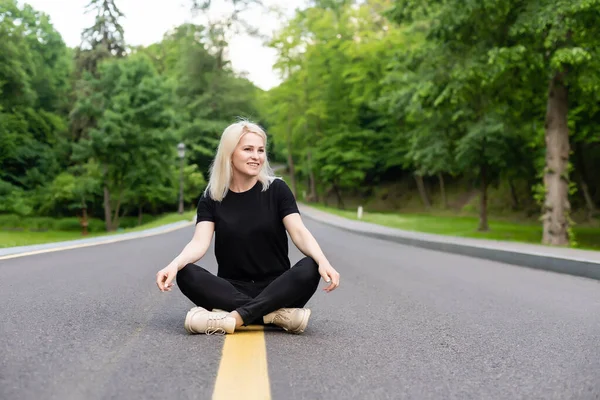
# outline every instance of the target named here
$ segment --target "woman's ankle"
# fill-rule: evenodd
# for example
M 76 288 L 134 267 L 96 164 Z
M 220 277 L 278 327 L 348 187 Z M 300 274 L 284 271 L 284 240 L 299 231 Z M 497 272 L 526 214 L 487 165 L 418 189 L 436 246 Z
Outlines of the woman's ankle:
M 237 328 L 243 325 L 244 323 L 243 319 L 237 311 L 231 311 L 233 312 L 229 313 L 229 316 L 233 317 L 236 321 L 236 328 Z

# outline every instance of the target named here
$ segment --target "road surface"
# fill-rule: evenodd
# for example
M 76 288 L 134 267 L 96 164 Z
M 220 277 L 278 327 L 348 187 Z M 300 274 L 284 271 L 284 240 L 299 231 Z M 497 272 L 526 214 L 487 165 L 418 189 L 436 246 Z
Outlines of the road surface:
M 600 399 L 600 282 L 586 279 L 409 247 L 353 234 L 311 221 L 305 221 L 342 277 L 340 288 L 329 294 L 319 290 L 309 304 L 313 312 L 307 331 L 301 336 L 274 330 L 265 331 L 268 392 L 246 394 L 244 398 L 305 399 Z M 134 240 L 0 261 L 1 284 L 0 301 L 0 399 L 212 399 L 226 336 L 187 335 L 182 325 L 187 310 L 193 306 L 178 290 L 161 294 L 155 286 L 155 272 L 169 263 L 190 238 L 193 228 L 189 227 L 171 233 Z M 200 264 L 216 273 L 212 248 Z M 293 263 L 302 256 L 290 242 Z

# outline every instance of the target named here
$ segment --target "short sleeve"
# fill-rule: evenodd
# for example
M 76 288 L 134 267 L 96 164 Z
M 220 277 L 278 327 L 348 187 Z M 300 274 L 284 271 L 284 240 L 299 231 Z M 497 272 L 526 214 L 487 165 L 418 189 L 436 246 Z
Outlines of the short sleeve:
M 294 213 L 300 213 L 294 196 L 291 190 L 284 180 L 277 179 L 273 182 L 277 185 L 277 200 L 279 217 L 282 221 L 287 215 Z
M 215 222 L 215 202 L 209 197 L 207 193 L 203 193 L 199 200 L 197 210 L 197 216 L 196 223 L 204 221 L 208 221 Z

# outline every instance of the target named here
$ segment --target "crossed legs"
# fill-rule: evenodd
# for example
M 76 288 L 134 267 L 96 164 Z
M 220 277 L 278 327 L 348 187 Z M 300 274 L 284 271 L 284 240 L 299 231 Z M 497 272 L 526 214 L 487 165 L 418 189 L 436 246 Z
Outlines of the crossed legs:
M 297 262 L 293 267 L 271 282 L 260 283 L 240 282 L 232 282 L 214 275 L 202 268 L 194 264 L 188 264 L 177 273 L 177 283 L 182 293 L 198 306 L 208 310 L 219 309 L 231 312 L 236 311 L 242 319 L 244 325 L 255 324 L 263 324 L 263 316 L 282 308 L 302 308 L 315 293 L 320 279 L 316 262 L 311 257 L 306 257 Z

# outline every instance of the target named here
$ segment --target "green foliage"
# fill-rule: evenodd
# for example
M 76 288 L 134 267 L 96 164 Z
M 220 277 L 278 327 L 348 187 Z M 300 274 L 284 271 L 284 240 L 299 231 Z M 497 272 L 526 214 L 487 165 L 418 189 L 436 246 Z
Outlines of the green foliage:
M 591 216 L 600 206 L 600 187 L 593 172 L 600 168 L 600 79 L 599 2 L 587 0 L 549 2 L 545 0 L 467 1 L 366 0 L 314 1 L 300 11 L 268 42 L 278 55 L 274 67 L 284 82 L 265 93 L 234 72 L 227 58 L 227 41 L 237 32 L 256 32 L 242 16 L 245 9 L 261 5 L 256 0 L 232 1 L 234 13 L 206 26 L 184 24 L 165 34 L 162 40 L 147 47 L 128 48 L 121 22 L 123 16 L 113 1 L 90 0 L 88 7 L 96 16 L 94 24 L 84 31 L 80 48 L 68 50 L 47 16 L 27 5 L 19 6 L 15 0 L 0 0 L 0 149 L 0 214 L 66 217 L 65 230 L 85 211 L 94 219 L 108 215 L 109 228 L 137 223 L 139 217 L 177 208 L 180 179 L 180 161 L 176 155 L 177 142 L 185 142 L 184 199 L 187 206 L 194 205 L 206 184 L 209 167 L 224 127 L 239 117 L 248 117 L 268 128 L 270 160 L 291 164 L 302 190 L 313 185 L 322 194 L 370 193 L 382 182 L 422 176 L 430 193 L 440 178 L 462 180 L 474 185 L 532 189 L 530 193 L 516 193 L 522 202 L 544 204 L 548 189 L 541 184 L 546 162 L 545 128 L 550 78 L 569 89 L 567 113 L 571 147 L 570 167 L 563 175 L 569 182 L 569 200 L 576 212 L 585 207 Z M 214 3 L 200 1 L 194 10 L 205 13 Z
M 0 3 L 0 48 L 0 179 L 22 189 L 33 189 L 42 186 L 58 172 L 63 164 L 65 147 L 64 134 L 66 127 L 64 116 L 59 114 L 64 110 L 67 91 L 67 79 L 70 72 L 68 52 L 60 36 L 50 24 L 47 16 L 34 10 L 28 5 L 19 8 L 14 0 L 5 0 Z M 16 204 L 7 204 L 0 207 L 18 209 L 20 213 L 29 213 L 28 208 L 35 205 L 19 200 Z
M 162 42 L 128 51 L 121 22 L 123 15 L 114 1 L 91 0 L 87 7 L 96 17 L 93 25 L 83 31 L 81 46 L 73 51 L 67 48 L 47 16 L 27 5 L 19 6 L 15 0 L 2 0 L 0 4 L 0 101 L 0 213 L 35 218 L 45 216 L 57 218 L 68 217 L 57 229 L 81 229 L 75 221 L 86 211 L 95 227 L 99 217 L 110 215 L 106 224 L 109 229 L 137 224 L 140 217 L 146 222 L 146 212 L 157 213 L 176 209 L 179 189 L 179 160 L 176 155 L 177 142 L 184 140 L 187 148 L 185 172 L 185 203 L 194 205 L 206 185 L 205 176 L 223 128 L 239 115 L 259 119 L 255 100 L 259 91 L 247 80 L 235 75 L 223 57 L 213 53 L 208 30 L 196 25 L 183 25 L 166 34 Z M 223 49 L 228 43 L 221 41 Z
M 33 211 L 34 208 L 31 200 L 23 189 L 15 186 L 8 182 L 0 180 L 0 213 L 12 213 L 23 216 L 30 215 Z
M 80 219 L 76 217 L 61 218 L 45 217 L 24 217 L 14 214 L 0 214 L 0 230 L 9 231 L 54 231 L 77 232 L 81 232 L 82 228 Z M 104 231 L 104 222 L 100 219 L 92 218 L 88 220 L 88 231 L 91 233 Z
M 178 135 L 186 144 L 188 150 L 186 157 L 189 163 L 198 165 L 201 173 L 207 174 L 221 134 L 225 127 L 239 117 L 248 117 L 257 121 L 259 115 L 256 105 L 257 89 L 248 80 L 235 76 L 230 67 L 211 54 L 208 45 L 210 32 L 200 25 L 185 24 L 166 34 L 162 42 L 135 51 L 148 55 L 155 67 L 168 81 L 173 93 L 172 105 L 174 112 L 174 125 Z
M 569 126 L 576 143 L 594 143 L 600 136 L 597 129 L 600 80 L 592 73 L 600 68 L 600 46 L 597 19 L 600 7 L 596 1 L 550 2 L 543 0 L 515 1 L 463 1 L 370 0 L 362 2 L 313 2 L 307 9 L 299 11 L 270 44 L 278 53 L 277 67 L 285 81 L 266 95 L 267 121 L 280 149 L 284 148 L 302 178 L 311 168 L 319 172 L 319 186 L 326 190 L 342 181 L 348 190 L 404 175 L 466 177 L 485 187 L 508 181 L 511 187 L 516 183 L 533 188 L 529 198 L 546 195 L 539 185 L 544 169 L 546 145 L 544 131 L 549 80 L 556 76 L 569 86 Z M 590 178 L 591 149 L 581 147 L 581 160 L 575 172 L 585 181 L 596 204 L 600 202 L 600 186 Z M 304 159 L 309 152 L 316 155 L 310 169 Z M 570 191 L 570 197 L 578 197 L 581 193 Z
M 314 160 L 322 166 L 319 169 L 319 176 L 327 182 L 331 182 L 341 189 L 351 189 L 356 188 L 358 184 L 364 180 L 366 171 L 373 167 L 375 160 L 375 155 L 372 147 L 369 145 L 374 132 L 369 131 L 357 132 L 349 132 L 341 130 L 337 132 L 327 132 L 317 145 L 319 150 Z M 366 151 L 360 149 L 363 145 Z
M 206 186 L 207 182 L 202 172 L 200 172 L 197 164 L 193 164 L 185 167 L 184 170 L 184 199 L 185 203 L 193 203 L 199 198 L 198 194 L 202 192 Z

